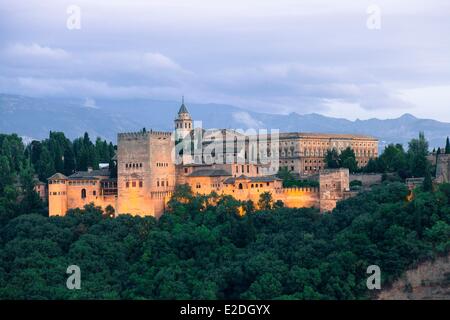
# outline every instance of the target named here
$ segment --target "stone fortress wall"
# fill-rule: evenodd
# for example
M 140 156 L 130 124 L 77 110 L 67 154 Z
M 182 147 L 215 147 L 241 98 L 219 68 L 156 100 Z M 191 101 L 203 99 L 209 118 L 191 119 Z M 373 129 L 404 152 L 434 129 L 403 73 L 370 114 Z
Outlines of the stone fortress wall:
M 176 185 L 189 184 L 195 194 L 208 194 L 214 191 L 219 194 L 230 195 L 239 200 L 252 200 L 256 205 L 262 192 L 271 192 L 274 201 L 280 200 L 288 207 L 317 207 L 323 212 L 332 210 L 338 201 L 349 196 L 349 169 L 325 170 L 323 166 L 325 149 L 332 147 L 342 150 L 349 146 L 354 147 L 361 165 L 365 164 L 369 159 L 377 156 L 378 144 L 376 139 L 364 136 L 307 134 L 293 133 L 280 135 L 279 150 L 268 150 L 280 159 L 279 165 L 298 175 L 314 174 L 319 181 L 320 188 L 283 188 L 282 181 L 275 176 L 266 174 L 267 165 L 246 162 L 247 154 L 251 152 L 244 143 L 245 150 L 237 150 L 233 147 L 222 156 L 228 163 L 207 164 L 203 158 L 182 154 L 183 163 L 178 164 L 174 162 L 175 143 L 193 132 L 192 119 L 183 103 L 175 121 L 175 132 L 146 131 L 118 134 L 117 155 L 118 179 L 110 179 L 106 170 L 94 170 L 76 173 L 68 177 L 58 173 L 49 178 L 49 215 L 64 215 L 68 209 L 80 208 L 89 203 L 105 208 L 109 206 L 114 208 L 116 214 L 149 215 L 158 217 L 163 213 Z M 285 165 L 284 161 L 295 161 L 294 166 Z M 239 156 L 243 158 L 244 162 L 237 162 Z M 314 165 L 313 159 L 321 160 Z

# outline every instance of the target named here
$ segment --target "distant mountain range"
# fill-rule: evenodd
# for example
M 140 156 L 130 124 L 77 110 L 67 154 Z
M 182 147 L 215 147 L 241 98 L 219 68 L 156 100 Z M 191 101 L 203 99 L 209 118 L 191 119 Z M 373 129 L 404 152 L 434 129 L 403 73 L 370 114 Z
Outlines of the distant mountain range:
M 0 133 L 17 133 L 27 141 L 47 138 L 49 131 L 62 131 L 71 139 L 81 136 L 87 131 L 93 140 L 98 136 L 115 142 L 117 133 L 135 131 L 144 128 L 158 130 L 171 130 L 174 118 L 180 106 L 179 102 L 144 99 L 133 99 L 127 100 L 97 99 L 39 98 L 5 94 L 0 94 Z M 277 128 L 284 132 L 298 131 L 305 132 L 346 133 L 372 135 L 379 138 L 381 148 L 388 143 L 406 143 L 423 130 L 432 147 L 443 146 L 447 136 L 450 136 L 450 124 L 433 120 L 417 118 L 410 114 L 406 114 L 398 118 L 385 120 L 375 119 L 350 121 L 345 119 L 328 117 L 314 113 L 302 115 L 295 113 L 284 115 L 261 113 L 250 111 L 234 106 L 218 104 L 188 104 L 186 104 L 194 120 L 201 121 L 204 128 L 232 128 L 236 129 L 261 128 Z

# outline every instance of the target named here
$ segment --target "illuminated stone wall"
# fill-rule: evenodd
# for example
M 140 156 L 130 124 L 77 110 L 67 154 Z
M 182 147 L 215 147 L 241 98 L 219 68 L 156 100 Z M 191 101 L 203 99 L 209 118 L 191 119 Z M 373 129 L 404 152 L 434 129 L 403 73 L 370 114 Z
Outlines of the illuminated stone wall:
M 66 214 L 68 208 L 67 207 L 68 198 L 67 195 L 67 179 L 53 179 L 49 181 L 48 189 L 49 191 L 49 216 L 54 216 L 58 215 L 61 216 Z
M 164 207 L 165 199 L 173 190 L 175 186 L 175 165 L 172 158 L 172 149 L 174 145 L 170 132 L 160 132 L 151 131 L 147 132 L 118 134 L 118 149 L 117 153 L 118 167 L 118 213 L 128 213 L 134 215 L 147 215 L 160 216 Z
M 437 156 L 436 167 L 436 182 L 439 183 L 449 183 L 450 181 L 450 155 L 448 154 L 441 154 Z
M 350 191 L 349 190 L 349 169 L 337 169 L 331 170 L 325 170 L 319 174 L 320 194 L 320 212 L 328 212 L 334 209 L 338 201 L 343 200 L 346 196 L 346 192 Z

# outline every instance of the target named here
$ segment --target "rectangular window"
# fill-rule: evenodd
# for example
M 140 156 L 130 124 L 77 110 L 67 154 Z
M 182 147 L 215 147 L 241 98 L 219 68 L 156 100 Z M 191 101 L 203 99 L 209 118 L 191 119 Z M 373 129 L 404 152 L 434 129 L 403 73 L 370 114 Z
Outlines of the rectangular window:
M 136 182 L 134 180 L 132 183 L 132 187 L 136 187 Z
M 143 186 L 143 181 L 139 181 L 139 187 L 142 188 Z
M 126 182 L 126 188 L 129 188 L 129 182 Z

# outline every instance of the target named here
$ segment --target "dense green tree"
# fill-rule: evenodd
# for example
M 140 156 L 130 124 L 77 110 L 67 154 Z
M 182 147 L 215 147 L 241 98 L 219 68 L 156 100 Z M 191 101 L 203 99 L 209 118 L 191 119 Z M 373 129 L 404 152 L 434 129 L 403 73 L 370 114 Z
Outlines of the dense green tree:
M 448 252 L 450 245 L 448 237 L 450 221 L 450 185 L 441 185 L 434 193 L 416 189 L 413 201 L 407 201 L 408 189 L 402 183 L 391 183 L 379 186 L 370 191 L 339 203 L 331 215 L 322 215 L 315 209 L 302 209 L 278 208 L 274 210 L 260 210 L 240 216 L 237 210 L 245 204 L 229 196 L 212 195 L 194 196 L 188 186 L 181 186 L 176 190 L 168 211 L 159 220 L 123 215 L 113 219 L 91 204 L 82 209 L 70 210 L 65 217 L 44 217 L 32 214 L 21 215 L 1 222 L 4 227 L 0 229 L 0 263 L 1 277 L 0 298 L 7 299 L 265 299 L 369 299 L 372 293 L 366 286 L 366 267 L 376 263 L 383 271 L 382 286 L 397 278 L 410 266 L 418 261 Z M 65 268 L 76 261 L 83 271 L 82 290 L 67 290 Z M 0 198 L 0 213 L 6 202 Z
M 339 154 L 337 150 L 333 148 L 333 149 L 328 150 L 325 156 L 325 161 L 326 167 L 331 169 L 336 168 L 348 168 L 350 172 L 358 172 L 358 166 L 355 153 L 351 147 L 348 147 Z
M 69 148 L 64 151 L 64 174 L 68 176 L 75 172 L 76 168 L 75 155 L 72 149 L 73 148 Z
M 427 168 L 426 172 L 425 170 L 425 175 L 424 179 L 423 186 L 424 191 L 431 192 L 433 189 L 433 184 L 431 172 L 430 173 L 431 169 L 429 168 Z
M 34 171 L 30 163 L 25 162 L 19 174 L 20 179 L 20 183 L 22 191 L 22 198 L 20 204 L 20 211 L 24 213 L 42 213 L 44 208 L 43 209 L 43 204 L 39 196 L 34 189 L 36 181 L 34 175 Z
M 427 158 L 428 152 L 428 143 L 425 139 L 424 133 L 421 132 L 418 139 L 412 139 L 409 143 L 408 156 L 410 169 L 412 176 L 417 177 L 424 177 L 427 173 L 429 165 Z
M 36 164 L 36 170 L 41 181 L 45 181 L 56 172 L 53 161 L 54 161 L 54 157 L 52 157 L 49 151 L 46 147 L 43 147 L 38 161 Z
M 343 150 L 339 156 L 339 161 L 340 167 L 347 168 L 348 168 L 351 173 L 357 172 L 358 170 L 358 166 L 355 153 L 351 147 L 348 147 L 344 150 Z
M 284 206 L 284 202 L 282 200 L 278 200 L 274 202 L 273 207 L 274 209 L 279 208 L 283 208 Z
M 366 166 L 363 168 L 363 172 L 368 173 L 376 173 L 381 171 L 380 168 L 378 160 L 376 159 L 370 158 Z
M 389 144 L 385 149 L 381 155 L 379 159 L 380 169 L 384 172 L 404 172 L 408 170 L 408 165 L 406 157 L 406 152 L 401 144 Z
M 261 210 L 269 210 L 272 208 L 273 202 L 272 194 L 269 192 L 264 192 L 260 194 L 260 195 L 258 203 L 258 208 Z
M 14 182 L 14 173 L 10 166 L 10 164 L 7 157 L 2 155 L 1 157 L 0 155 L 0 191 L 1 193 L 4 189 L 4 188 L 10 185 Z
M 413 198 L 408 197 L 409 191 L 403 183 L 387 182 L 355 197 L 339 202 L 331 214 L 323 215 L 315 208 L 287 209 L 269 193 L 262 194 L 257 209 L 252 201 L 240 201 L 227 194 L 194 195 L 189 185 L 178 186 L 168 204 L 166 212 L 159 218 L 122 215 L 112 218 L 114 212 L 110 206 L 104 210 L 91 204 L 81 209 L 70 210 L 65 217 L 47 217 L 42 215 L 42 204 L 34 190 L 34 172 L 45 178 L 54 173 L 60 154 L 64 172 L 71 172 L 68 153 L 73 150 L 75 170 L 79 170 L 78 161 L 87 149 L 97 154 L 97 159 L 86 157 L 85 166 L 114 155 L 114 146 L 97 139 L 94 145 L 87 135 L 70 143 L 61 133 L 51 133 L 49 138 L 41 142 L 33 142 L 25 148 L 17 136 L 0 135 L 0 216 L 0 299 L 368 299 L 373 293 L 366 288 L 367 266 L 377 263 L 383 271 L 382 286 L 386 286 L 416 263 L 435 256 L 448 254 L 450 247 L 450 184 L 442 184 L 432 189 L 430 164 L 425 161 L 424 186 L 415 190 Z M 376 164 L 391 176 L 403 172 L 407 176 L 420 169 L 428 149 L 423 136 L 410 143 L 408 153 L 399 145 L 388 146 Z M 83 271 L 82 290 L 67 290 L 65 284 L 67 279 L 66 267 L 76 262 Z M 280 171 L 287 182 L 293 178 L 290 173 Z
M 325 161 L 326 167 L 331 169 L 335 168 L 339 168 L 341 166 L 340 159 L 339 155 L 337 150 L 333 148 L 333 149 L 328 150 L 325 156 Z
M 283 180 L 283 187 L 287 188 L 296 187 L 318 187 L 319 185 L 318 181 L 314 180 L 304 180 L 296 179 L 293 174 L 289 171 L 287 167 L 280 167 L 280 168 L 277 174 L 277 177 Z

